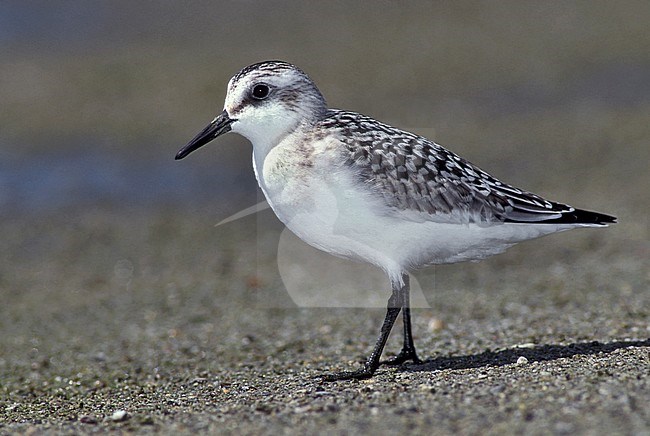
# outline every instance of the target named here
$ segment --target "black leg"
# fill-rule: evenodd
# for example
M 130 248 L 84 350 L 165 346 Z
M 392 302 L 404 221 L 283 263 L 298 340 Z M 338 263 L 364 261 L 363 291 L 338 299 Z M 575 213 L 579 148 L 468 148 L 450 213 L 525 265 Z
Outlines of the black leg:
M 379 366 L 380 362 L 380 358 L 385 345 L 393 325 L 401 309 L 403 300 L 403 289 L 408 287 L 408 281 L 405 286 L 401 286 L 397 283 L 392 283 L 392 295 L 388 301 L 386 317 L 381 328 L 380 335 L 370 356 L 364 365 L 359 369 L 355 371 L 349 371 L 331 374 L 323 377 L 323 380 L 328 382 L 341 380 L 370 378 Z
M 408 274 L 404 274 L 402 278 L 404 282 L 404 285 L 401 297 L 402 314 L 404 331 L 403 330 L 404 336 L 403 347 L 398 355 L 380 363 L 388 365 L 399 365 L 411 359 L 414 363 L 421 363 L 421 361 L 418 357 L 414 345 L 411 328 L 410 309 L 410 291 L 409 278 Z

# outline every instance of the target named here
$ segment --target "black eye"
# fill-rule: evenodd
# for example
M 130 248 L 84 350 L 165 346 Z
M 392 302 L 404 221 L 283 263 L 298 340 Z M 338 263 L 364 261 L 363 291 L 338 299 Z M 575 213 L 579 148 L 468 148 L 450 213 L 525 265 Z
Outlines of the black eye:
M 270 90 L 269 86 L 265 84 L 258 84 L 254 86 L 252 90 L 251 95 L 254 99 L 262 100 L 268 97 Z

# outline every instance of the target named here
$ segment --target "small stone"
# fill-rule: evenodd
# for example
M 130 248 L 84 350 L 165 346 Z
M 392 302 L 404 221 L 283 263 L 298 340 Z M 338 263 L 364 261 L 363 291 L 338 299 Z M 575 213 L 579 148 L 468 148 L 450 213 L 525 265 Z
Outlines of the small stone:
M 516 362 L 516 365 L 520 365 L 519 366 L 528 364 L 529 362 L 529 360 L 524 356 L 519 356 Z
M 444 327 L 444 323 L 441 319 L 435 318 L 431 318 L 428 323 L 428 328 L 430 332 L 436 332 L 442 330 Z
M 98 422 L 97 418 L 96 418 L 93 416 L 85 415 L 87 416 L 83 416 L 80 418 L 80 422 L 84 424 L 97 424 Z
M 127 412 L 123 410 L 117 410 L 112 414 L 111 419 L 112 421 L 117 422 L 121 422 L 126 420 L 130 417 L 129 416 Z
M 531 342 L 527 342 L 529 343 L 525 343 L 519 344 L 514 346 L 514 348 L 519 348 L 530 349 L 536 347 L 536 344 Z

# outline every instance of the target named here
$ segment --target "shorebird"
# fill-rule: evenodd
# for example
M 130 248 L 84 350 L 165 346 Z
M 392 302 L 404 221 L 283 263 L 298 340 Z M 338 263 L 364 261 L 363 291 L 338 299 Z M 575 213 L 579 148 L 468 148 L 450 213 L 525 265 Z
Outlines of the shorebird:
M 369 378 L 383 364 L 420 363 L 412 338 L 409 299 L 409 271 L 432 265 L 479 260 L 502 252 L 518 242 L 579 227 L 601 227 L 617 221 L 615 217 L 551 201 L 503 182 L 466 160 L 429 139 L 395 128 L 359 113 L 329 108 L 322 94 L 307 74 L 292 64 L 281 61 L 264 61 L 244 68 L 229 80 L 223 111 L 177 153 L 176 159 L 181 159 L 219 136 L 232 131 L 246 137 L 253 144 L 253 167 L 260 187 L 277 217 L 302 240 L 319 249 L 340 257 L 368 262 L 382 269 L 388 276 L 392 291 L 376 345 L 364 365 L 356 370 L 325 375 L 327 381 Z M 380 361 L 387 338 L 400 311 L 403 319 L 403 348 L 393 359 Z

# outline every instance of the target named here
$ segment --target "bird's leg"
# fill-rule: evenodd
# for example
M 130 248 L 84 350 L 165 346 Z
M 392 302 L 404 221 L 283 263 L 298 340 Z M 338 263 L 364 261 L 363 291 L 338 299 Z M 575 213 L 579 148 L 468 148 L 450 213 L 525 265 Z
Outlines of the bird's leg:
M 411 328 L 410 309 L 410 287 L 408 274 L 403 274 L 402 279 L 404 283 L 401 293 L 401 303 L 404 332 L 403 347 L 398 355 L 390 359 L 381 362 L 381 364 L 392 365 L 399 365 L 411 359 L 415 363 L 421 363 L 421 361 L 418 357 L 415 350 Z
M 401 309 L 402 303 L 402 291 L 403 287 L 398 283 L 392 283 L 392 294 L 388 301 L 387 308 L 387 312 L 381 328 L 380 335 L 372 352 L 364 365 L 359 369 L 355 371 L 348 371 L 331 374 L 324 376 L 323 380 L 328 382 L 341 380 L 370 378 L 379 366 L 380 362 L 380 358 L 385 345 L 393 325 Z

